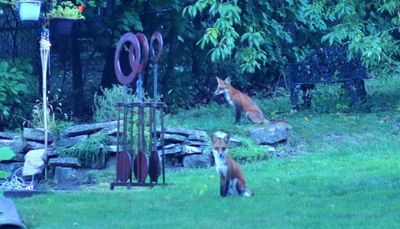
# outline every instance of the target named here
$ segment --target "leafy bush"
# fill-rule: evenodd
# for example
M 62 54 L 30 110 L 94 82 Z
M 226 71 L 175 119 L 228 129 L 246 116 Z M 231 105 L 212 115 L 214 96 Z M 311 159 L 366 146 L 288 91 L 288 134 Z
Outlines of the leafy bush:
M 319 113 L 342 112 L 349 110 L 349 104 L 350 98 L 340 84 L 335 84 L 333 85 L 316 85 L 315 89 L 310 93 L 313 93 L 312 106 L 312 111 Z
M 0 147 L 0 161 L 4 160 L 8 160 L 14 157 L 15 155 L 11 148 L 9 147 Z M 9 175 L 5 172 L 0 170 L 0 178 L 8 177 L 6 176 Z
M 16 123 L 21 118 L 26 116 L 29 99 L 36 85 L 32 76 L 32 66 L 25 61 L 21 60 L 16 60 L 12 63 L 8 61 L 4 60 L 0 60 L 0 126 L 5 126 L 5 125 L 9 127 L 18 126 Z
M 266 147 L 261 146 L 254 144 L 254 142 L 249 138 L 245 137 L 241 137 L 240 140 L 242 143 L 242 145 L 238 147 L 230 148 L 229 152 L 233 158 L 242 161 L 254 161 L 266 159 L 271 156 L 270 152 L 269 154 Z
M 87 140 L 81 142 L 69 148 L 62 149 L 59 154 L 65 156 L 75 157 L 79 158 L 83 165 L 87 167 L 93 164 L 98 162 L 103 163 L 105 162 L 106 158 L 107 151 L 104 149 L 106 144 L 109 139 L 108 135 L 104 133 L 95 133 L 97 134 L 90 135 Z
M 287 92 L 284 92 L 286 93 L 281 95 L 283 96 L 278 96 L 268 99 L 255 99 L 255 102 L 259 105 L 267 119 L 272 120 L 281 119 L 283 114 L 286 114 L 290 112 L 291 106 L 289 96 Z
M 113 85 L 113 87 L 109 89 L 100 89 L 104 95 L 100 96 L 96 94 L 94 100 L 94 113 L 93 118 L 95 122 L 103 122 L 116 120 L 118 115 L 118 110 L 116 109 L 116 105 L 118 102 L 122 102 L 126 99 L 129 101 L 133 101 L 134 97 L 132 94 L 132 89 L 129 88 L 126 92 L 124 87 L 120 85 Z
M 119 102 L 128 101 L 134 101 L 134 96 L 131 89 L 129 88 L 125 91 L 124 87 L 120 85 L 113 85 L 113 87 L 109 89 L 102 89 L 103 95 L 101 96 L 95 95 L 94 104 L 94 114 L 93 118 L 95 122 L 102 122 L 113 121 L 118 119 L 118 110 L 115 105 Z M 133 135 L 137 137 L 138 129 L 138 116 L 136 113 L 137 110 L 135 108 L 133 116 L 133 120 L 128 120 L 128 130 L 133 129 Z M 144 134 L 145 132 L 145 139 L 149 138 L 150 132 L 147 124 L 149 119 L 150 113 L 150 109 L 144 109 L 144 119 L 146 124 Z M 131 121 L 133 121 L 134 125 L 132 129 L 131 125 Z M 149 98 L 145 98 L 145 101 L 149 101 Z M 136 147 L 137 141 L 135 141 L 134 147 Z M 129 119 L 131 118 L 130 113 L 128 116 Z M 157 112 L 157 116 L 159 117 L 159 112 Z M 121 118 L 122 120 L 122 114 L 120 114 Z
M 399 92 L 400 88 L 400 76 L 397 72 L 392 74 L 383 74 L 379 72 L 375 72 L 375 77 L 371 79 L 366 81 L 366 88 L 368 96 L 366 101 L 366 105 L 368 111 L 374 112 L 378 112 L 392 110 L 400 111 L 400 96 Z

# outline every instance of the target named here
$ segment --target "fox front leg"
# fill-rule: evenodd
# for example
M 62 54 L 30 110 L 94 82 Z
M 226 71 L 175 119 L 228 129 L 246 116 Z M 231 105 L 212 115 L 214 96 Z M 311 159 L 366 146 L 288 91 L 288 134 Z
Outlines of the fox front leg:
M 229 189 L 229 180 L 224 177 L 221 174 L 220 185 L 220 196 L 224 197 L 228 195 L 227 194 Z
M 238 124 L 240 123 L 241 115 L 241 110 L 237 108 L 235 110 L 235 123 Z

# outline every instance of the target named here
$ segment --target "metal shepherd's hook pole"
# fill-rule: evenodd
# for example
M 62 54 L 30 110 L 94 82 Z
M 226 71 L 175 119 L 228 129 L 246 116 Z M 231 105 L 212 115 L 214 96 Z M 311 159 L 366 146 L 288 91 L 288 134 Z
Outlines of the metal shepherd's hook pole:
M 153 150 L 157 153 L 157 142 L 158 144 L 157 135 L 157 105 L 159 100 L 158 89 L 158 63 L 162 54 L 163 42 L 162 36 L 160 32 L 156 31 L 152 35 L 150 42 L 150 58 L 153 65 L 154 74 L 153 91 L 153 110 L 152 108 L 153 116 Z M 162 140 L 162 168 L 163 184 L 165 184 L 165 158 L 164 151 L 163 140 Z M 163 139 L 163 132 L 163 128 L 161 128 L 160 133 L 160 140 Z M 163 111 L 161 106 L 160 114 L 162 115 Z M 163 127 L 161 119 L 161 127 Z
M 48 107 L 47 102 L 48 104 L 47 97 L 47 76 L 48 62 L 50 49 L 51 45 L 49 39 L 49 30 L 45 28 L 41 35 L 40 44 L 40 50 L 42 69 L 42 84 L 43 108 L 43 112 L 44 118 L 43 116 L 44 127 L 45 149 L 45 158 L 46 162 L 45 171 L 45 178 L 47 181 L 47 166 L 48 144 Z

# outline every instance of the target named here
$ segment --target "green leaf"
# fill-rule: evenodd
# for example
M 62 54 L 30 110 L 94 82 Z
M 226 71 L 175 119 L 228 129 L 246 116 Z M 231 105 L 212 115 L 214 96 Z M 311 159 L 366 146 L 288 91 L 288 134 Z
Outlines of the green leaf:
M 4 160 L 8 160 L 12 159 L 15 155 L 11 148 L 12 147 L 0 147 L 0 161 Z
M 3 61 L 1 62 L 0 63 L 0 71 L 6 71 L 7 70 L 9 65 L 8 62 Z
M 5 178 L 9 176 L 9 173 L 8 172 L 0 171 L 0 178 Z

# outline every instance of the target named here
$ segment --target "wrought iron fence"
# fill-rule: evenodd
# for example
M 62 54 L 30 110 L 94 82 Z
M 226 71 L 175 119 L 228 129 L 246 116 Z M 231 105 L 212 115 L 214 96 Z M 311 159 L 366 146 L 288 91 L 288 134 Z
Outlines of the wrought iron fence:
M 39 45 L 41 26 L 40 22 L 21 22 L 18 18 L 18 14 L 15 9 L 10 6 L 0 6 L 0 58 L 8 59 L 9 58 L 34 58 L 37 53 Z

